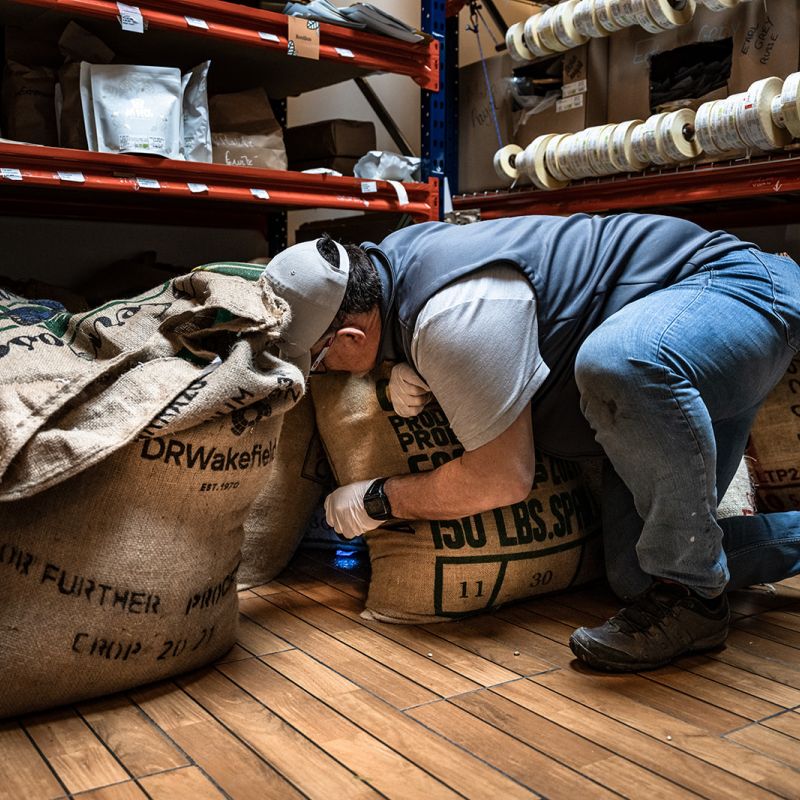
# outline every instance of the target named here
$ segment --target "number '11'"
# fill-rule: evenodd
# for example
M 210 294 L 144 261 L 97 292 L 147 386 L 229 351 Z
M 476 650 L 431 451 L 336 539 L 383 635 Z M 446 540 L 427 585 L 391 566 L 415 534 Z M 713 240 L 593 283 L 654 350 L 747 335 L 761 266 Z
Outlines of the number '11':
M 464 580 L 461 584 L 461 592 L 460 597 L 465 598 L 469 597 L 468 591 L 468 582 Z M 479 580 L 476 583 L 477 590 L 474 596 L 477 597 L 483 597 L 483 582 Z

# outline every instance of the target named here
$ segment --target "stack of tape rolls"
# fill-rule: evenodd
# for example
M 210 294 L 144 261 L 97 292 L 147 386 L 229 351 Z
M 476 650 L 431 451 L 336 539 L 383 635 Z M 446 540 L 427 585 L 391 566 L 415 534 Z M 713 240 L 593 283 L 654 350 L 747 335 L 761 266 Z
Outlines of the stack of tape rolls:
M 511 144 L 498 150 L 493 159 L 497 175 L 512 181 L 528 179 L 539 189 L 561 189 L 570 181 L 641 171 L 649 166 L 679 166 L 702 156 L 725 157 L 753 149 L 768 151 L 785 147 L 793 137 L 800 139 L 800 71 L 783 80 L 773 77 L 756 81 L 744 92 L 702 104 L 697 112 L 687 108 L 650 115 L 647 119 L 595 126 L 573 134 L 547 134 L 536 137 L 526 149 Z
M 522 62 L 534 60 L 537 56 L 529 49 L 525 41 L 524 34 L 524 25 L 521 21 L 510 26 L 507 31 L 505 39 L 507 48 L 511 57 L 515 61 Z
M 591 38 L 600 38 L 628 27 L 639 25 L 649 32 L 658 33 L 678 27 L 692 21 L 696 8 L 697 0 L 563 0 L 559 3 L 532 15 L 523 23 L 516 23 L 508 28 L 506 35 L 506 45 L 513 59 L 517 61 L 528 61 L 541 57 L 557 54 L 581 45 Z M 703 0 L 707 3 L 738 3 L 740 0 Z
M 765 78 L 752 84 L 746 92 L 735 94 L 723 100 L 712 101 L 699 106 L 695 123 L 698 143 L 704 153 L 709 156 L 738 153 L 753 149 L 768 151 L 780 149 L 789 144 L 793 137 L 800 138 L 800 73 L 794 73 L 783 80 L 776 77 Z

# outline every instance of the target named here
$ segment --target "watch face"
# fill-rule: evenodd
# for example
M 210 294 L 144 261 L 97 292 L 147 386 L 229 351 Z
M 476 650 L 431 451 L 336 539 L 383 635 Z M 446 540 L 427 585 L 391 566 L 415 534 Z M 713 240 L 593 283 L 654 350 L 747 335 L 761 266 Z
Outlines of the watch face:
M 391 518 L 391 508 L 383 486 L 383 480 L 374 482 L 369 488 L 364 497 L 364 509 L 371 518 L 379 520 L 385 520 Z
M 377 518 L 386 512 L 385 506 L 382 497 L 376 495 L 374 496 L 366 497 L 364 501 L 365 509 L 368 515 L 374 518 Z

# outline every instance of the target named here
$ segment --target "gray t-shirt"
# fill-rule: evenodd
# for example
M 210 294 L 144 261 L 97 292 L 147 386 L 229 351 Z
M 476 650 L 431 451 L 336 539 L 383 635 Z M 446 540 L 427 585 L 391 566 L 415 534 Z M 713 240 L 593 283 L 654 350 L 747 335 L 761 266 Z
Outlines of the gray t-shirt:
M 509 266 L 496 265 L 484 268 L 447 286 L 432 297 L 423 308 L 416 322 L 411 348 L 414 365 L 447 415 L 455 433 L 467 451 L 477 449 L 503 433 L 515 420 L 548 376 L 549 368 L 542 359 L 539 349 L 535 294 L 529 281 L 521 272 Z

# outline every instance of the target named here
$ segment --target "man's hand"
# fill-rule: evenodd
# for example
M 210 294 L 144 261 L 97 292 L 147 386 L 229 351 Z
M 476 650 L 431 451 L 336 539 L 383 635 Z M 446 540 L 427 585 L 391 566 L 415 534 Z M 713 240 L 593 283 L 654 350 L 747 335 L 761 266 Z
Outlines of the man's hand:
M 404 362 L 396 364 L 392 369 L 389 384 L 389 394 L 392 405 L 397 414 L 403 417 L 412 417 L 418 415 L 431 398 L 432 394 L 429 387 L 422 377 L 408 364 Z
M 346 485 L 335 490 L 325 499 L 324 506 L 327 522 L 338 533 L 348 539 L 353 538 L 378 527 L 383 523 L 379 520 L 373 519 L 367 513 L 364 506 L 364 495 L 375 479 L 371 479 Z

